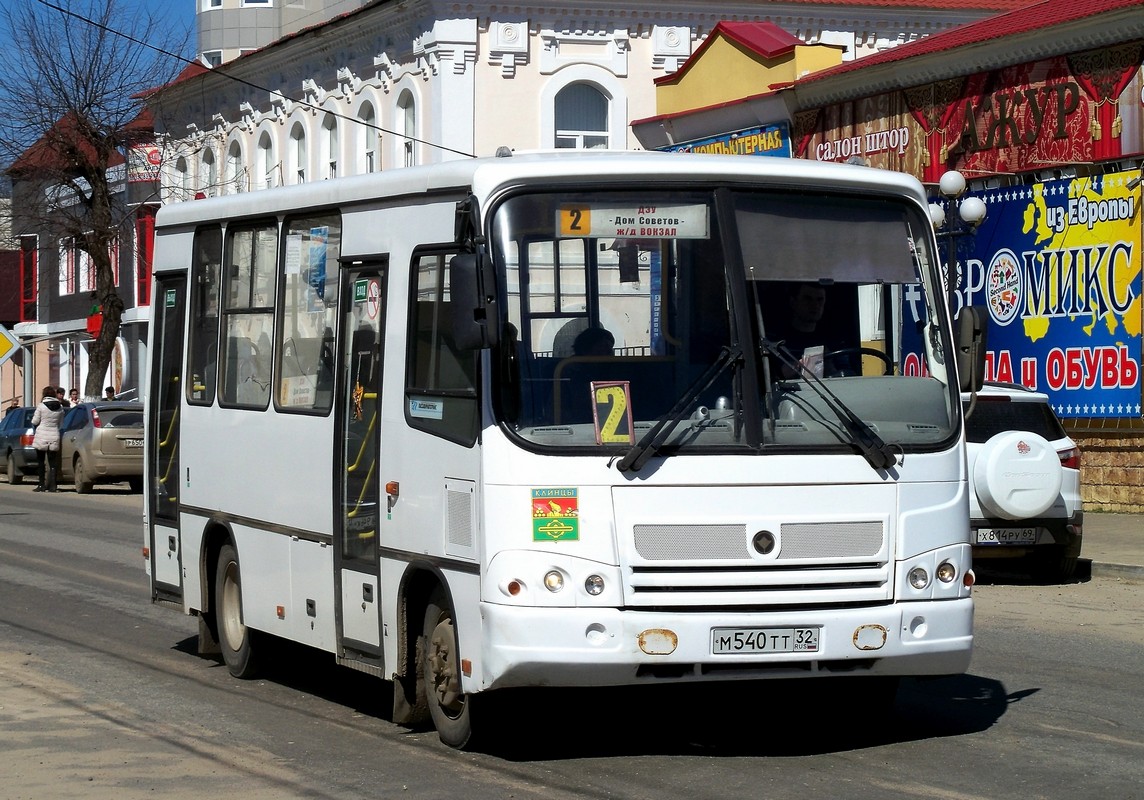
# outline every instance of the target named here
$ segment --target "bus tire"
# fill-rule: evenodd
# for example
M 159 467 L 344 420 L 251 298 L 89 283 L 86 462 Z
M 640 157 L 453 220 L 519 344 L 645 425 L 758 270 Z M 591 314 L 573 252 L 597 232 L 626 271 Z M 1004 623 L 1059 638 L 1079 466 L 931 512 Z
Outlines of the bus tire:
M 470 747 L 474 741 L 471 716 L 471 699 L 461 691 L 460 664 L 453 613 L 443 593 L 438 589 L 430 598 L 424 618 L 421 672 L 430 716 L 442 742 L 451 747 L 464 750 Z
M 237 553 L 232 544 L 228 543 L 221 546 L 216 563 L 215 598 L 215 616 L 220 650 L 229 672 L 236 678 L 250 678 L 257 674 L 257 663 L 256 632 L 244 625 L 241 575 Z

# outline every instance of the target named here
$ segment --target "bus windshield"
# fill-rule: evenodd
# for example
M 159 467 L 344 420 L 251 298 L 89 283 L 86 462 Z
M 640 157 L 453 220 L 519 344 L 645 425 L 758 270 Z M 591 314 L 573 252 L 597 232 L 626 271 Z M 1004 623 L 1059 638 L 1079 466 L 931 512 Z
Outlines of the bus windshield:
M 923 211 L 893 197 L 789 190 L 656 188 L 644 190 L 516 194 L 493 210 L 491 248 L 501 270 L 507 321 L 493 360 L 500 421 L 530 448 L 622 452 L 637 445 L 656 424 L 672 426 L 654 446 L 661 453 L 717 451 L 753 453 L 862 450 L 858 440 L 870 432 L 896 452 L 938 447 L 956 433 L 956 395 L 943 362 L 949 339 L 935 330 L 920 331 L 899 312 L 903 292 L 934 321 L 943 299 L 931 295 L 940 281 Z M 904 332 L 907 347 L 923 350 L 923 375 L 901 376 Z

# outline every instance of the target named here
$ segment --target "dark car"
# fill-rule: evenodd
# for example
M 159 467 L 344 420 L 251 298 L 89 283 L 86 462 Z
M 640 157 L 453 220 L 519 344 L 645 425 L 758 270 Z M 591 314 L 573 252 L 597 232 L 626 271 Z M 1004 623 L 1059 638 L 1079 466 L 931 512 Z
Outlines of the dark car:
M 15 485 L 20 484 L 25 476 L 36 476 L 38 469 L 38 461 L 37 454 L 32 445 L 34 433 L 31 422 L 34 412 L 34 407 L 19 407 L 8 411 L 0 422 L 0 454 L 4 458 L 8 483 Z
M 95 483 L 128 482 L 133 490 L 141 492 L 143 484 L 144 407 L 142 403 L 135 401 L 82 402 L 69 410 L 61 423 L 61 481 L 73 480 L 76 493 L 89 493 Z

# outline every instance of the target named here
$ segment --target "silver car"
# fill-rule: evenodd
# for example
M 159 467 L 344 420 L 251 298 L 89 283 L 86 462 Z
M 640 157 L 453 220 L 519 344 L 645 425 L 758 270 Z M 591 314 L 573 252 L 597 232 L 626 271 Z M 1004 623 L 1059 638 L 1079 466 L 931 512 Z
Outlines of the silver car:
M 126 482 L 136 491 L 141 491 L 143 484 L 144 409 L 140 402 L 82 402 L 69 409 L 61 424 L 61 481 L 73 481 L 77 493 L 90 493 L 95 483 Z
M 967 412 L 966 431 L 970 481 L 971 529 L 974 562 L 981 564 L 1013 565 L 1039 579 L 1065 581 L 1073 579 L 1081 549 L 1083 530 L 1083 508 L 1080 485 L 1080 451 L 1054 413 L 1045 394 L 1012 384 L 987 383 L 976 396 L 962 395 Z

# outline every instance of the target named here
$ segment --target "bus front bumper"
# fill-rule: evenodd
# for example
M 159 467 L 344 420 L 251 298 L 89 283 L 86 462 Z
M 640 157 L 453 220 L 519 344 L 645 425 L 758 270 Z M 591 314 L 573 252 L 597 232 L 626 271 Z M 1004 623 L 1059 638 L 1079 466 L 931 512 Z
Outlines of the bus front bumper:
M 734 611 L 648 611 L 607 608 L 531 608 L 482 603 L 482 649 L 478 669 L 465 679 L 465 691 L 518 687 L 562 687 L 631 685 L 668 681 L 708 681 L 828 676 L 835 674 L 856 674 L 910 676 L 959 674 L 968 670 L 973 640 L 973 602 L 970 598 L 824 611 L 777 611 L 764 614 Z M 777 644 L 777 648 L 814 647 L 810 650 L 777 652 L 757 649 Z M 802 636 L 802 645 L 788 644 Z

